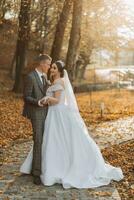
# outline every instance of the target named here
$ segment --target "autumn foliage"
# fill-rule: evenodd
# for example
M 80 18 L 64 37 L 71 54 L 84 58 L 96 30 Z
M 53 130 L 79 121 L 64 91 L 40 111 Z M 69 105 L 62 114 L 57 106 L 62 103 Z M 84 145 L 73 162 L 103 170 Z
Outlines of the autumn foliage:
M 76 95 L 82 117 L 83 117 L 87 125 L 99 123 L 102 121 L 114 120 L 125 116 L 130 116 L 134 114 L 134 108 L 133 93 L 131 93 L 125 90 L 126 91 L 122 90 L 120 92 L 116 90 L 112 90 L 114 91 L 106 91 L 96 92 L 92 93 L 92 105 L 90 105 L 90 97 L 89 93 Z M 23 102 L 22 98 L 18 96 L 11 92 L 7 92 L 5 91 L 0 97 L 0 146 L 6 146 L 11 143 L 18 139 L 26 139 L 30 137 L 32 135 L 31 126 L 30 122 L 21 115 L 23 106 Z M 105 105 L 104 112 L 103 116 L 101 118 L 100 105 L 101 102 L 104 102 Z
M 126 116 L 133 115 L 134 109 L 133 94 L 126 91 L 105 91 L 101 92 L 94 92 L 92 95 L 92 108 L 90 105 L 89 94 L 85 94 L 77 95 L 77 98 L 82 116 L 83 116 L 85 121 L 88 125 L 92 124 L 93 125 L 102 121 L 109 120 L 117 119 L 121 117 Z M 23 140 L 31 138 L 32 134 L 31 126 L 30 122 L 21 115 L 23 104 L 22 98 L 14 94 L 15 93 L 4 91 L 0 96 L 0 147 L 5 148 L 19 140 Z M 121 166 L 123 170 L 125 177 L 121 182 L 117 184 L 117 188 L 123 200 L 128 199 L 130 200 L 133 199 L 133 190 L 132 186 L 133 178 L 133 165 L 132 160 L 134 145 L 134 141 L 132 140 L 129 142 L 127 142 L 120 145 L 116 145 L 103 149 L 102 153 L 106 160 L 115 166 Z M 99 105 L 102 100 L 105 104 L 105 110 L 104 115 L 101 119 L 100 114 Z
M 115 145 L 109 148 L 107 148 L 102 151 L 103 155 L 107 161 L 111 163 L 113 165 L 118 167 L 119 166 L 122 168 L 124 176 L 124 179 L 118 183 L 116 183 L 116 188 L 117 186 L 118 191 L 120 194 L 122 200 L 132 200 L 134 196 L 134 190 L 133 185 L 134 181 L 133 170 L 133 158 L 132 160 L 134 153 L 134 140 L 133 140 L 124 143 L 120 145 Z
M 32 133 L 31 130 L 31 126 L 30 122 L 23 117 L 21 115 L 22 110 L 23 102 L 21 98 L 19 98 L 12 93 L 8 92 L 5 92 L 0 98 L 0 147 L 3 147 L 8 145 L 14 142 L 15 140 L 23 138 L 24 139 L 28 138 Z M 4 95 L 4 99 L 3 97 Z
M 121 89 L 123 90 L 115 90 L 103 91 L 88 93 L 77 95 L 77 99 L 81 113 L 81 114 L 85 121 L 88 126 L 93 123 L 99 123 L 103 121 L 115 120 L 126 116 L 130 116 L 134 115 L 134 102 L 133 100 L 134 92 L 132 92 L 125 90 Z M 104 110 L 102 116 L 101 113 L 101 106 L 102 102 L 104 105 Z

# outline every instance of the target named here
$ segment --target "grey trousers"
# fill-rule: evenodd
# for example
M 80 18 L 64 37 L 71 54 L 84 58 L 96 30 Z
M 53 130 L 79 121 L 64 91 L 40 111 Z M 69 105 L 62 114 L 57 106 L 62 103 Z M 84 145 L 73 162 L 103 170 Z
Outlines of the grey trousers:
M 41 156 L 42 152 L 42 142 L 43 138 L 44 128 L 45 119 L 44 118 L 42 119 L 33 119 L 31 120 L 33 131 L 33 143 L 34 141 L 33 150 L 33 154 L 32 169 L 32 175 L 35 176 L 40 176 L 41 172 L 41 166 L 42 154 Z

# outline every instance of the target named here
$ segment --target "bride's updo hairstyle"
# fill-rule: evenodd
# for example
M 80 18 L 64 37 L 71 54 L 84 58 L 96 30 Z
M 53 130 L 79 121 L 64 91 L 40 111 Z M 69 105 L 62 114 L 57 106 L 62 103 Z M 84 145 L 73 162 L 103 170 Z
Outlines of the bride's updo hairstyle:
M 64 74 L 64 70 L 65 68 L 64 67 L 65 65 L 63 61 L 59 60 L 55 62 L 56 66 L 57 66 L 58 70 L 60 73 L 60 77 L 63 78 Z

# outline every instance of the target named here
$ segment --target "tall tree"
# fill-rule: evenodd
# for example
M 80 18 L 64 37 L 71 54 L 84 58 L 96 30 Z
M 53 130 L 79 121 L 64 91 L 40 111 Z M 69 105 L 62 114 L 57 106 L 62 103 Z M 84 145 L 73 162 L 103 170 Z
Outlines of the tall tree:
M 66 63 L 66 67 L 69 73 L 70 78 L 72 81 L 74 76 L 75 66 L 76 60 L 79 47 L 79 45 L 81 34 L 81 26 L 82 10 L 82 2 L 84 1 L 80 0 L 74 0 L 73 5 L 73 13 L 72 26 L 70 36 L 69 45 L 67 54 Z
M 7 11 L 6 6 L 6 0 L 0 0 L 0 20 L 3 20 L 6 12 Z
M 60 16 L 59 20 L 57 24 L 55 36 L 54 41 L 52 47 L 51 54 L 52 59 L 53 57 L 53 61 L 55 61 L 59 59 L 61 51 L 64 35 L 66 26 L 69 16 L 70 10 L 71 10 L 72 0 L 65 0 L 62 11 L 60 15 Z
M 21 91 L 21 81 L 22 71 L 24 67 L 26 59 L 26 53 L 28 45 L 30 29 L 30 10 L 31 0 L 21 0 L 20 12 L 19 17 L 19 26 L 18 35 L 16 51 L 16 68 L 15 81 L 13 89 L 14 93 L 15 91 L 16 93 Z

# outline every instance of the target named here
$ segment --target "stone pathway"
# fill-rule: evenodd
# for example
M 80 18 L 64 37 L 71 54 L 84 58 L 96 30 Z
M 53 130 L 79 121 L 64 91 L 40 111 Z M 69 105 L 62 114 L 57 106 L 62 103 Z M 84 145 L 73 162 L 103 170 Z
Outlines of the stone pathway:
M 60 184 L 56 184 L 52 186 L 42 186 L 44 185 L 38 186 L 34 185 L 32 181 L 32 176 L 28 175 L 21 175 L 19 172 L 19 168 L 24 159 L 31 147 L 32 143 L 33 142 L 29 141 L 28 142 L 17 144 L 10 149 L 6 155 L 7 159 L 1 167 L 0 170 L 2 172 L 2 176 L 0 178 L 0 200 L 23 200 L 21 199 L 28 200 L 120 200 L 120 198 L 118 192 L 115 187 L 113 183 L 108 186 L 95 189 L 77 189 L 73 188 L 69 189 L 63 189 L 63 188 Z
M 102 148 L 107 147 L 111 145 L 118 144 L 129 140 L 134 139 L 134 116 L 132 117 L 128 117 L 117 119 L 119 120 L 103 122 L 95 126 L 92 126 L 89 128 L 90 134 L 95 140 L 101 149 Z
M 44 185 L 38 186 L 34 185 L 32 181 L 32 176 L 28 175 L 21 175 L 19 172 L 19 168 L 26 156 L 31 147 L 32 143 L 31 141 L 21 141 L 16 144 L 6 151 L 5 160 L 3 164 L 0 168 L 0 200 L 23 200 L 21 199 L 28 200 L 121 200 L 119 194 L 117 190 L 114 186 L 114 181 L 109 186 L 101 187 L 94 189 L 77 189 L 73 188 L 69 189 L 64 189 L 60 184 L 56 184 L 52 186 L 42 186 Z M 127 117 L 129 118 L 120 119 L 115 121 L 109 122 L 105 122 L 101 124 L 96 127 L 90 127 L 91 133 L 92 136 L 102 149 L 103 148 L 112 144 L 119 143 L 123 141 L 126 141 L 133 138 L 134 126 L 134 117 Z

